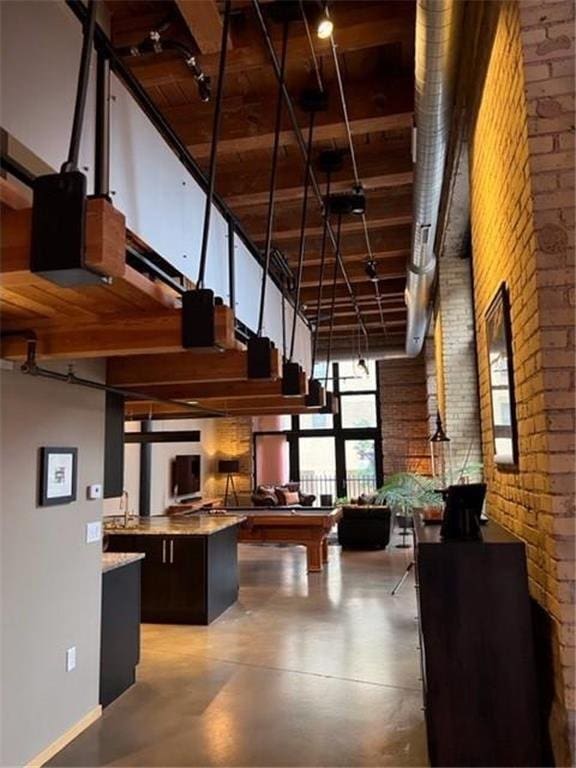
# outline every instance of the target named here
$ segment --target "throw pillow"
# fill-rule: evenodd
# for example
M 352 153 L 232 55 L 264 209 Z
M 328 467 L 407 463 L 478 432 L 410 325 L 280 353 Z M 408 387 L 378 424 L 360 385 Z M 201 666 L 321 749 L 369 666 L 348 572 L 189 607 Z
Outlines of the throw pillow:
M 290 506 L 295 504 L 299 504 L 299 496 L 298 492 L 294 492 L 290 491 L 287 487 L 276 487 L 275 491 L 281 506 Z

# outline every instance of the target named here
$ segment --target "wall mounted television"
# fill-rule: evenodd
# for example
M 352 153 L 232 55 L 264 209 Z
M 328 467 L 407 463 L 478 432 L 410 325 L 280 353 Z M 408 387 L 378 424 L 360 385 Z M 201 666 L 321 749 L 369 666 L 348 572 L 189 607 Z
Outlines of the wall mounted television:
M 173 493 L 175 497 L 179 497 L 199 493 L 201 486 L 201 457 L 198 455 L 178 455 L 174 457 L 173 466 Z

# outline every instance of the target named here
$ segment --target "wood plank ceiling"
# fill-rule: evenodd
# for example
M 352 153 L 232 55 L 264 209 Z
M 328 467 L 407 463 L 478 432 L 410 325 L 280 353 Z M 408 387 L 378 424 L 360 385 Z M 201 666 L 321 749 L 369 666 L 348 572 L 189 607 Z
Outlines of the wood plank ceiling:
M 360 178 L 366 191 L 368 235 L 379 278 L 377 290 L 364 272 L 369 254 L 361 218 L 350 216 L 343 221 L 341 253 L 359 309 L 369 334 L 371 350 L 402 344 L 407 321 L 403 297 L 412 218 L 412 166 L 410 142 L 413 111 L 413 93 L 415 3 L 411 0 L 333 0 L 330 7 Z M 264 247 L 277 84 L 252 4 L 246 0 L 234 0 L 216 180 L 216 187 L 258 246 Z M 107 0 L 114 47 L 136 46 L 161 24 L 168 24 L 161 37 L 177 40 L 196 50 L 201 68 L 212 77 L 212 91 L 216 92 L 223 3 L 210 0 Z M 204 170 L 208 167 L 214 102 L 201 103 L 193 75 L 176 52 L 125 57 L 125 61 Z M 304 177 L 304 163 L 285 109 L 277 178 L 277 201 L 272 242 L 284 255 L 295 272 L 297 267 Z M 354 178 L 330 42 L 318 40 L 312 28 L 312 40 L 329 101 L 328 110 L 318 115 L 313 148 L 314 161 L 323 149 L 345 150 L 344 166 L 333 178 L 333 191 L 351 190 Z M 287 58 L 287 86 L 296 105 L 302 91 L 317 84 L 315 70 L 304 22 L 291 22 Z M 302 300 L 309 319 L 316 319 L 322 223 L 318 203 L 311 196 L 307 220 Z M 358 326 L 354 304 L 339 273 L 334 312 L 334 347 L 347 352 L 357 350 Z M 328 337 L 331 314 L 331 286 L 324 287 L 321 311 L 321 345 Z M 283 27 L 272 19 L 274 1 L 260 4 L 278 52 Z M 308 116 L 296 106 L 296 116 L 305 135 Z M 334 257 L 329 249 L 326 274 L 332 277 Z M 325 176 L 317 170 L 318 180 L 323 184 Z

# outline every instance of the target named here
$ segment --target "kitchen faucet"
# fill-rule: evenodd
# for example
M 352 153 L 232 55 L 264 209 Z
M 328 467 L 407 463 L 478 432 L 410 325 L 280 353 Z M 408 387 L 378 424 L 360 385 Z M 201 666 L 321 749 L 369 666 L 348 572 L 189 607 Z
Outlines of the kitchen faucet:
M 120 504 L 120 511 L 124 511 L 124 528 L 128 528 L 129 518 L 130 518 L 129 507 L 129 494 L 127 490 L 123 490 L 121 497 Z

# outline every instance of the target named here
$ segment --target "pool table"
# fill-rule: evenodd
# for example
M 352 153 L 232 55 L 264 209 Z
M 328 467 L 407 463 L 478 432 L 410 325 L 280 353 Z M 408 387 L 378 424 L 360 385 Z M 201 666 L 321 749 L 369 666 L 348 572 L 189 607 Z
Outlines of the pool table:
M 340 519 L 342 515 L 341 509 L 332 507 L 290 508 L 277 507 L 273 508 L 237 507 L 207 511 L 201 514 L 235 514 L 247 518 L 238 528 L 238 542 L 249 542 L 291 543 L 305 546 L 307 553 L 307 572 L 320 572 L 328 558 L 327 536 L 332 528 Z

